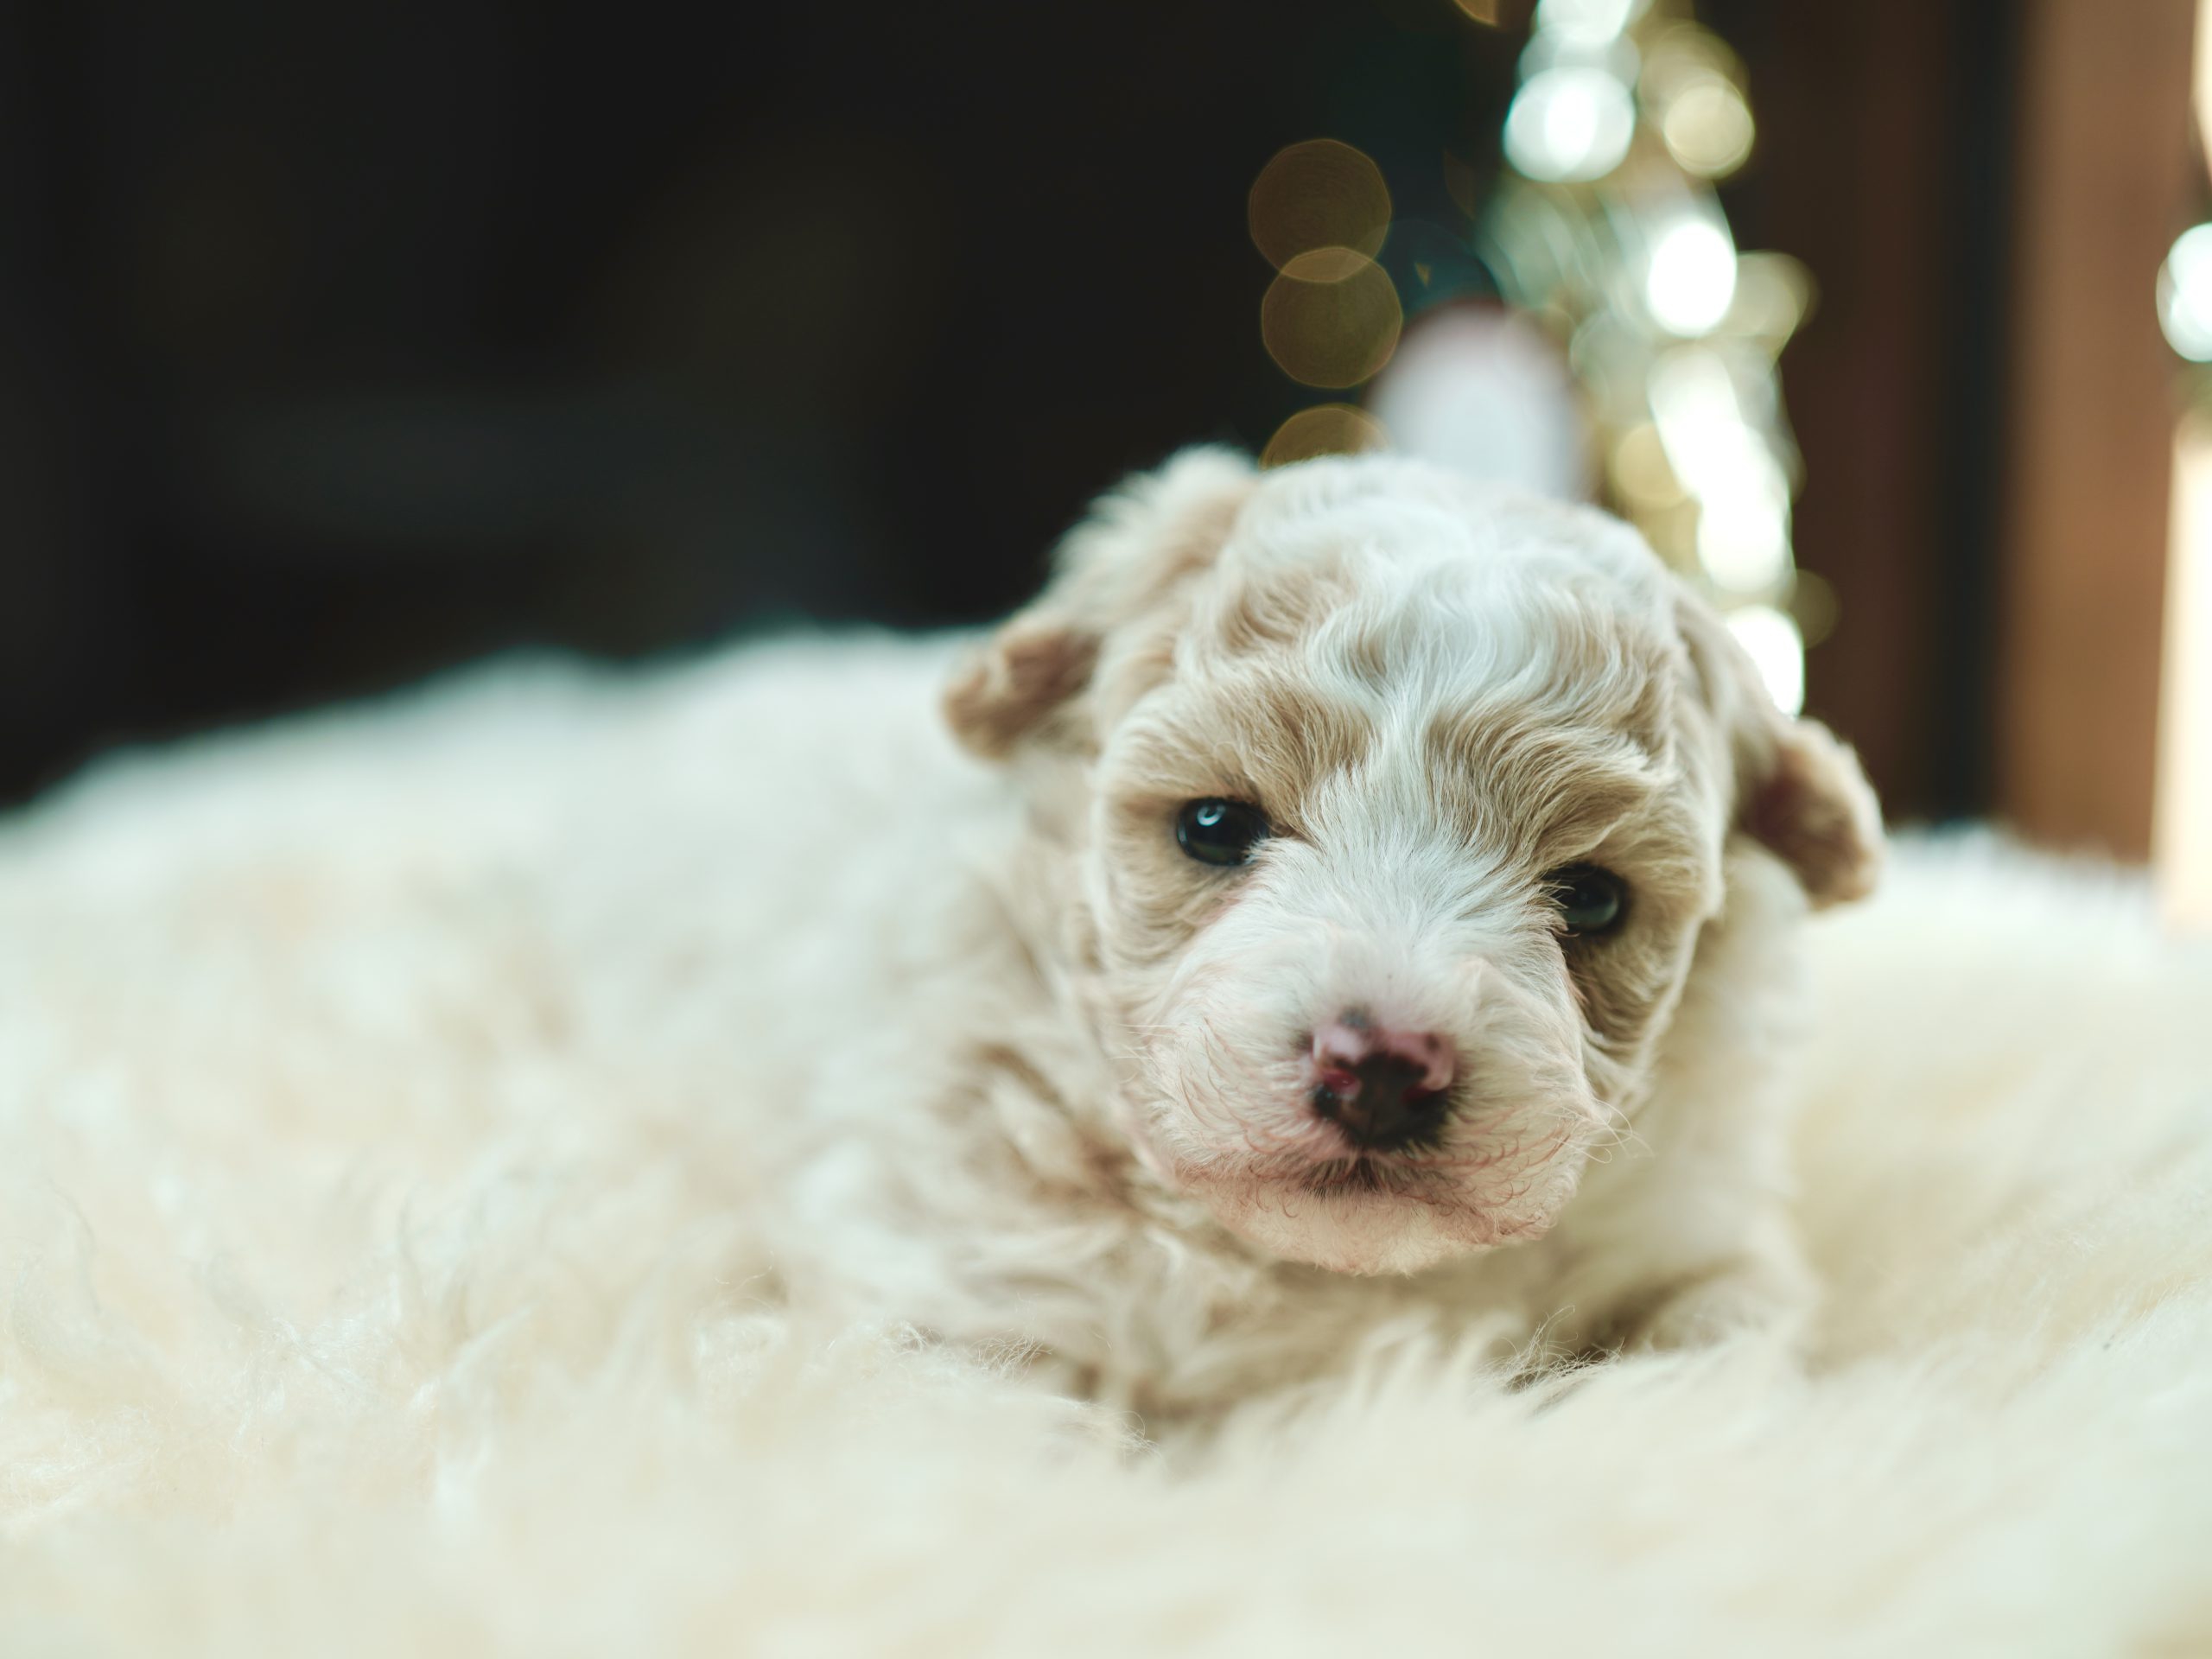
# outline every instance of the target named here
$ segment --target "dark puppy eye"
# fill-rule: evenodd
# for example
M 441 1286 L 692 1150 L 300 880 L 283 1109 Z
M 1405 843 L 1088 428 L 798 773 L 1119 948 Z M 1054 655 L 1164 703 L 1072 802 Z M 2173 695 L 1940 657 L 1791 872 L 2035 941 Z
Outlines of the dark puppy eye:
M 1264 813 L 1255 805 L 1216 798 L 1188 801 L 1178 811 L 1175 830 L 1178 844 L 1187 855 L 1202 863 L 1230 868 L 1248 862 L 1256 844 L 1269 834 L 1270 827 Z
M 1627 895 L 1625 884 L 1613 873 L 1594 865 L 1573 865 L 1554 872 L 1546 878 L 1546 884 L 1560 912 L 1566 933 L 1571 937 L 1588 938 L 1603 936 L 1617 930 L 1625 916 Z

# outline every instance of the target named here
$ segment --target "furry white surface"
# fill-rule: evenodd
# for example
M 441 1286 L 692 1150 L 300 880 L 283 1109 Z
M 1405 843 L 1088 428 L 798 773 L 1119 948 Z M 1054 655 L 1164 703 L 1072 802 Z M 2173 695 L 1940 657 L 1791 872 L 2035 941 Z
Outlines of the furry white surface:
M 1817 1007 L 1801 1145 L 1805 1222 L 1827 1297 L 1809 1370 L 1747 1339 L 1705 1353 L 1633 1358 L 1520 1391 L 1445 1353 L 1363 1370 L 1347 1388 L 1245 1408 L 1207 1439 L 1160 1442 L 889 1331 L 826 1329 L 760 1295 L 741 1232 L 734 1162 L 711 1139 L 709 1037 L 645 1055 L 569 1011 L 542 899 L 595 891 L 606 950 L 669 903 L 635 872 L 556 868 L 545 826 L 588 791 L 605 755 L 648 738 L 679 761 L 691 675 L 615 688 L 563 671 L 506 671 L 408 701 L 111 766 L 9 829 L 0 861 L 0 1653 L 1062 1653 L 1326 1651 L 2196 1652 L 2212 1644 L 2212 1073 L 2203 1065 L 2212 952 L 2161 941 L 2136 883 L 1969 843 L 1904 848 L 1884 897 L 1814 925 Z M 649 772 L 680 819 L 712 756 Z

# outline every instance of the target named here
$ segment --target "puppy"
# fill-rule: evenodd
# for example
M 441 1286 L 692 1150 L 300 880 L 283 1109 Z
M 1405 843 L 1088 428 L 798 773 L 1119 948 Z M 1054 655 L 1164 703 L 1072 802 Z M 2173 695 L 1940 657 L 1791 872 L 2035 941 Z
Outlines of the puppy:
M 928 646 L 863 664 L 830 647 L 763 674 L 758 708 L 808 710 L 781 764 L 752 758 L 765 791 L 873 826 L 857 866 L 788 906 L 759 903 L 730 946 L 772 957 L 744 1038 L 765 1224 L 792 1294 L 1021 1356 L 1056 1385 L 1153 1410 L 1188 1411 L 1320 1373 L 1407 1335 L 1493 1340 L 1552 1356 L 1689 1342 L 1801 1316 L 1809 1289 L 1789 1229 L 1782 1111 L 1794 935 L 1806 911 L 1866 893 L 1882 854 L 1878 811 L 1852 755 L 1819 726 L 1781 715 L 1725 626 L 1621 524 L 1593 510 L 1510 497 L 1402 458 L 1329 459 L 1259 474 L 1240 456 L 1199 449 L 1108 496 L 1067 539 L 1043 595 L 947 668 Z M 725 851 L 805 872 L 826 865 L 801 832 L 783 845 Z M 903 711 L 940 672 L 947 742 Z M 799 1008 L 831 996 L 845 1022 L 832 1043 Z

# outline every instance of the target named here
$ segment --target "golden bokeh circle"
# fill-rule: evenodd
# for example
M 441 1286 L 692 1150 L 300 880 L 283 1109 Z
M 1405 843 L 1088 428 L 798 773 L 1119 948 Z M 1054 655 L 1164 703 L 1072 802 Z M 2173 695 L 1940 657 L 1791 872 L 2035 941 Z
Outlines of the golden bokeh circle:
M 1394 284 L 1379 265 L 1344 248 L 1330 248 L 1302 255 L 1272 282 L 1262 302 L 1262 338 L 1271 357 L 1287 375 L 1305 385 L 1341 390 L 1361 384 L 1382 369 L 1395 351 L 1403 323 L 1402 311 Z
M 1355 148 L 1333 139 L 1317 139 L 1292 145 L 1278 152 L 1259 173 L 1248 198 L 1248 223 L 1254 245 L 1280 270 L 1298 257 L 1324 248 L 1348 248 L 1372 259 L 1381 250 L 1391 219 L 1391 200 L 1381 172 L 1372 160 Z
M 1258 463 L 1266 469 L 1328 455 L 1355 454 L 1388 448 L 1389 432 L 1379 420 L 1357 406 L 1344 404 L 1327 404 L 1300 410 L 1282 423 L 1261 452 Z
M 1281 268 L 1281 275 L 1304 283 L 1335 283 L 1359 276 L 1363 270 L 1371 268 L 1371 260 L 1365 255 L 1349 247 L 1333 245 L 1314 249 L 1293 256 Z

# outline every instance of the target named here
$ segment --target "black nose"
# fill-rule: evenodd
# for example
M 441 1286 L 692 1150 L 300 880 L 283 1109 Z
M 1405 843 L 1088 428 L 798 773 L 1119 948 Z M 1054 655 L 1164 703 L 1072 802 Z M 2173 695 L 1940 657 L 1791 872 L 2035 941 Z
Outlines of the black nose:
M 1348 1141 L 1363 1148 L 1389 1150 L 1416 1146 L 1433 1138 L 1441 1126 L 1448 1100 L 1448 1090 L 1428 1086 L 1429 1069 L 1393 1054 L 1376 1054 L 1332 1073 L 1315 1089 L 1312 1100 L 1318 1115 L 1335 1123 Z

